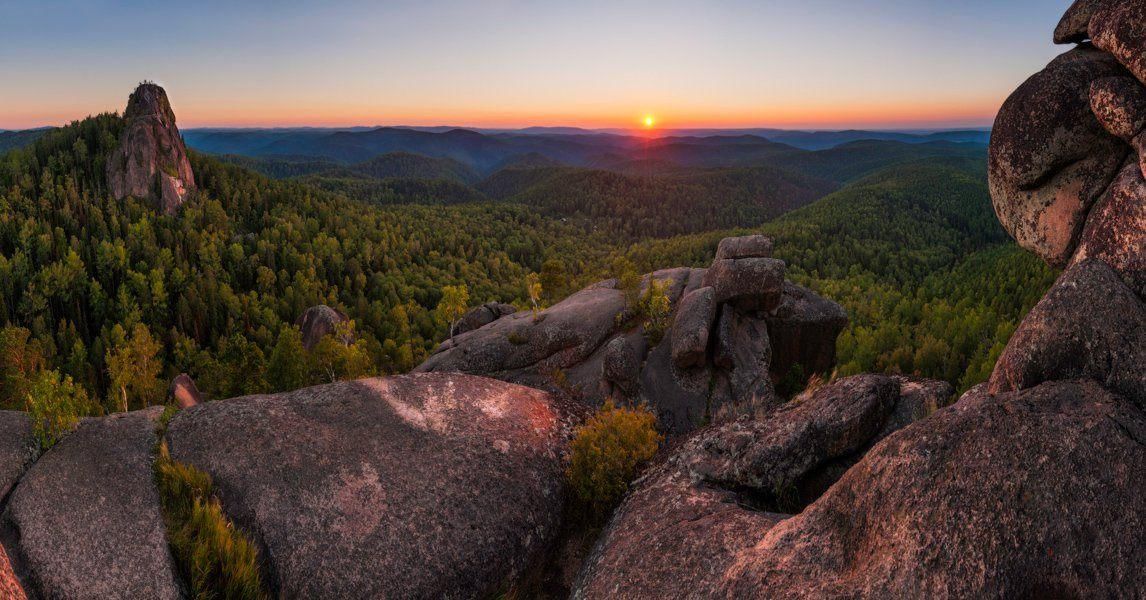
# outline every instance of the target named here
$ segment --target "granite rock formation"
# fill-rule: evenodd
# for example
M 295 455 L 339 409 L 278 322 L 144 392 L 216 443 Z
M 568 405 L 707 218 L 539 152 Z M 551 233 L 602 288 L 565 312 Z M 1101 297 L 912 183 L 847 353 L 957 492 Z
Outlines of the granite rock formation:
M 181 598 L 180 587 L 168 546 L 152 469 L 156 422 L 163 409 L 155 408 L 83 421 L 76 430 L 55 445 L 29 468 L 11 493 L 0 524 L 10 558 L 25 587 L 36 598 Z
M 1013 334 L 988 383 L 975 386 L 954 404 L 941 409 L 947 389 L 924 381 L 898 380 L 898 387 L 873 376 L 848 377 L 758 416 L 699 430 L 640 478 L 617 512 L 579 577 L 575 598 L 742 598 L 1087 597 L 1138 598 L 1146 596 L 1146 537 L 1133 534 L 1146 523 L 1146 309 L 1143 304 L 1144 167 L 1146 0 L 1078 0 L 1054 32 L 1058 43 L 1080 43 L 1022 85 L 999 111 L 989 153 L 990 190 L 999 221 L 1021 245 L 1066 271 Z M 773 339 L 773 356 L 792 355 Z
M 592 406 L 601 404 L 607 396 L 619 401 L 645 402 L 656 411 L 661 428 L 670 433 L 687 433 L 702 423 L 747 413 L 778 403 L 772 382 L 799 364 L 803 373 L 827 372 L 834 366 L 836 338 L 848 322 L 845 311 L 836 304 L 784 280 L 784 262 L 770 257 L 772 241 L 762 235 L 722 240 L 712 267 L 666 269 L 643 276 L 642 291 L 653 281 L 664 283 L 671 310 L 667 330 L 658 344 L 648 333 L 646 324 L 634 318 L 616 279 L 596 283 L 534 316 L 528 310 L 502 317 L 444 342 L 415 372 L 459 372 L 482 375 L 573 396 Z
M 111 194 L 119 200 L 128 196 L 153 201 L 162 212 L 169 215 L 175 214 L 183 203 L 196 188 L 195 180 L 184 143 L 176 125 L 176 119 L 164 88 L 145 81 L 131 94 L 124 115 L 125 125 L 116 150 L 107 160 L 106 175 Z
M 398 597 L 490 597 L 513 581 L 556 535 L 564 499 L 563 453 L 580 407 L 567 411 L 543 391 L 460 374 L 421 374 L 329 384 L 276 395 L 252 396 L 202 404 L 180 412 L 170 422 L 166 436 L 172 457 L 211 473 L 225 511 L 258 545 L 276 598 Z

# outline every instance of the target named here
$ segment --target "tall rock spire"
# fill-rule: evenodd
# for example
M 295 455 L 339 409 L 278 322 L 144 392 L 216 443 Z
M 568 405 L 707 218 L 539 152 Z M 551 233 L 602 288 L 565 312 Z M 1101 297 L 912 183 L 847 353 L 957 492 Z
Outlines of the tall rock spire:
M 164 89 L 154 83 L 144 82 L 131 94 L 124 115 L 126 125 L 120 139 L 120 147 L 109 157 L 106 168 L 109 188 L 115 198 L 120 199 L 129 196 L 152 199 L 165 214 L 174 214 L 196 187 L 194 177 L 184 144 L 176 125 L 176 120 Z

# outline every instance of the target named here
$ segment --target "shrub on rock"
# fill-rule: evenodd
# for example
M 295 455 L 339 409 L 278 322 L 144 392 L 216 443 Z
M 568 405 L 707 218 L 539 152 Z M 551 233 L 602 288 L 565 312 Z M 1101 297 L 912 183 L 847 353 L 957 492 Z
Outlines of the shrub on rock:
M 610 399 L 587 423 L 579 428 L 571 444 L 571 454 L 568 475 L 574 490 L 580 499 L 597 515 L 604 515 L 622 498 L 638 469 L 655 455 L 662 437 L 655 429 L 656 416 L 645 407 L 630 408 L 618 407 Z

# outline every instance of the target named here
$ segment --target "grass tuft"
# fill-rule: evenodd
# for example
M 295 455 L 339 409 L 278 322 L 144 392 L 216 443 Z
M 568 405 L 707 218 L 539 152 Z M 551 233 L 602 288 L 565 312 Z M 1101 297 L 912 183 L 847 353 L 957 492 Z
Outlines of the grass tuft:
M 214 494 L 212 481 L 208 474 L 194 467 L 172 459 L 165 442 L 161 442 L 155 464 L 155 475 L 170 547 L 192 597 L 198 600 L 243 600 L 268 598 L 262 583 L 255 546 L 227 518 Z

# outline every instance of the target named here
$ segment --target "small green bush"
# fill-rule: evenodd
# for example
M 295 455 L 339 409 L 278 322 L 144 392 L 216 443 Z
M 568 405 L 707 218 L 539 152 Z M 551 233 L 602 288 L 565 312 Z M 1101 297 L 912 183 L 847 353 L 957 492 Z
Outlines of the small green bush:
M 81 416 L 96 413 L 95 408 L 83 387 L 76 384 L 70 376 L 62 376 L 57 370 L 41 371 L 32 383 L 27 399 L 27 408 L 33 424 L 33 432 L 40 452 L 46 451 L 77 427 Z
M 182 574 L 190 589 L 191 597 L 199 600 L 218 599 L 239 600 L 268 598 L 261 583 L 256 548 L 226 517 L 213 493 L 213 484 L 208 474 L 194 467 L 172 459 L 165 443 L 160 443 L 155 472 L 170 547 Z
M 604 517 L 621 500 L 640 467 L 655 455 L 662 439 L 655 429 L 656 419 L 654 414 L 645 407 L 632 408 L 618 407 L 609 399 L 602 408 L 584 425 L 578 429 L 571 445 L 571 455 L 567 475 L 578 498 L 598 517 Z

